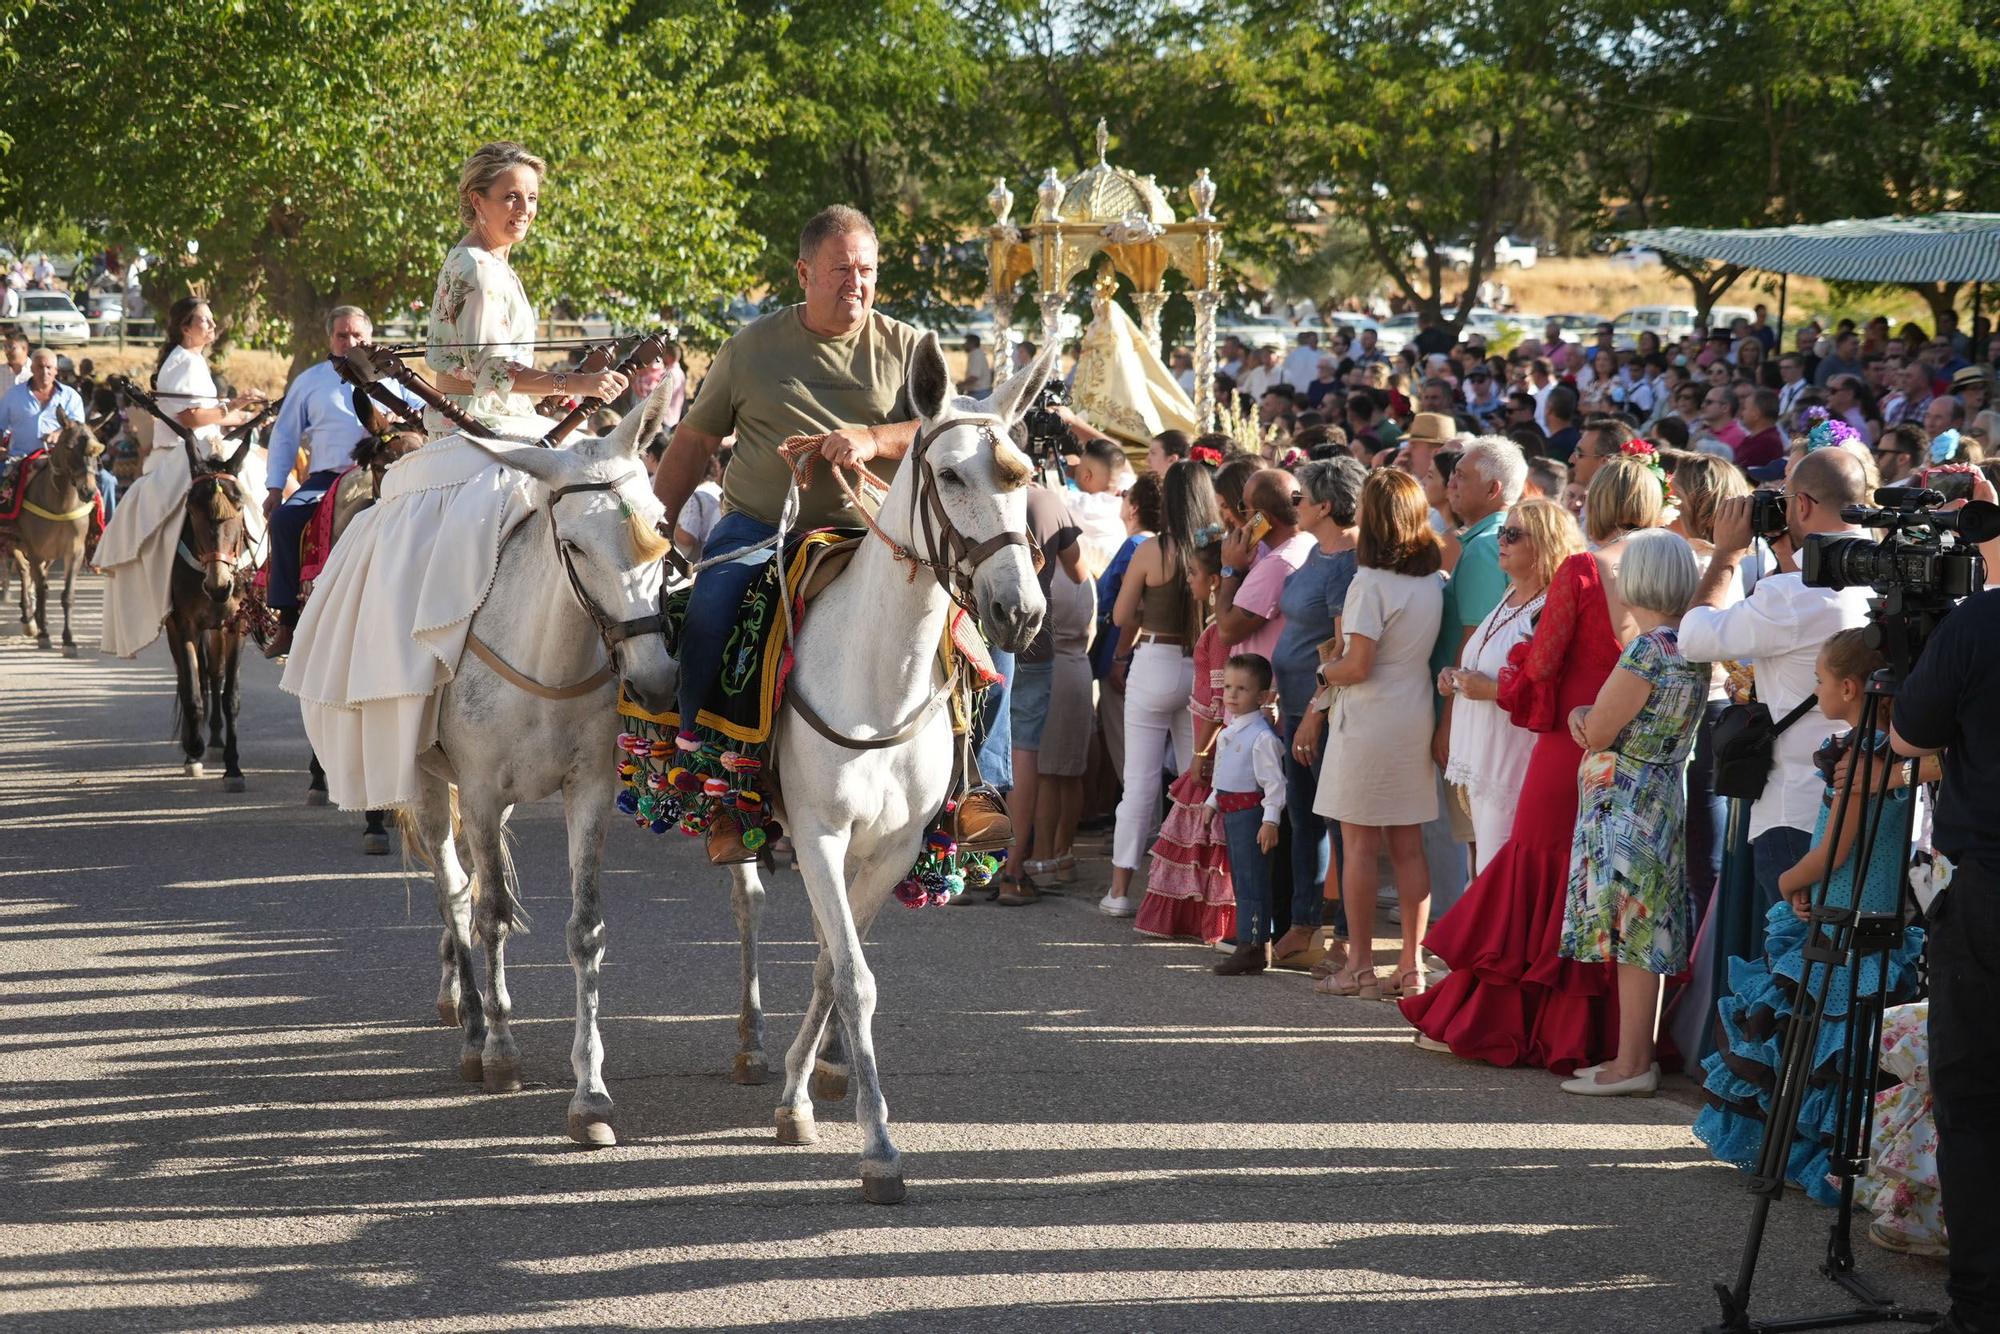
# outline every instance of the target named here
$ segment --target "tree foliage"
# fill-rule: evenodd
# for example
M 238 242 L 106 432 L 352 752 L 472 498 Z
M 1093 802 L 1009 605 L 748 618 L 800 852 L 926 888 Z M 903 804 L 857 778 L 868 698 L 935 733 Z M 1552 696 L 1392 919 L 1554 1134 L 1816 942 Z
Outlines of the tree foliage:
M 199 256 L 157 271 L 170 300 L 188 279 L 209 279 L 228 317 L 274 320 L 302 359 L 319 343 L 318 316 L 343 301 L 378 309 L 395 298 L 427 297 L 444 251 L 457 237 L 456 167 L 479 142 L 504 136 L 528 143 L 551 163 L 537 230 L 514 258 L 531 293 L 542 305 L 563 294 L 589 306 L 626 303 L 639 320 L 663 304 L 694 305 L 742 283 L 759 248 L 741 219 L 750 165 L 736 141 L 773 118 L 765 80 L 720 77 L 745 24 L 720 0 L 623 31 L 620 0 L 561 0 L 525 7 L 508 0 L 297 0 L 284 6 L 213 0 L 141 7 L 91 0 L 76 5 L 29 5 L 0 37 L 38 77 L 0 86 L 0 121 L 15 130 L 0 213 L 51 209 L 96 222 L 109 237 L 179 258 L 195 239 Z M 104 53 L 117 52 L 118 78 L 104 78 Z M 26 170 L 26 163 L 63 161 L 62 171 Z

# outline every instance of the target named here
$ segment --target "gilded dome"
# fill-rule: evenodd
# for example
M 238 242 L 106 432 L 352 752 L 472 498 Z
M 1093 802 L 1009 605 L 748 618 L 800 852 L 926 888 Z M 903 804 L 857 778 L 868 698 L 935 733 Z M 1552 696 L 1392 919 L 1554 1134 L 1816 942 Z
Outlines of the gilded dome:
M 1098 161 L 1061 184 L 1060 221 L 1070 224 L 1105 224 L 1118 222 L 1136 214 L 1161 225 L 1176 220 L 1164 193 L 1150 176 L 1141 176 L 1107 163 L 1108 132 L 1101 119 L 1097 128 Z M 1049 221 L 1054 181 L 1050 180 L 1041 191 L 1033 222 Z

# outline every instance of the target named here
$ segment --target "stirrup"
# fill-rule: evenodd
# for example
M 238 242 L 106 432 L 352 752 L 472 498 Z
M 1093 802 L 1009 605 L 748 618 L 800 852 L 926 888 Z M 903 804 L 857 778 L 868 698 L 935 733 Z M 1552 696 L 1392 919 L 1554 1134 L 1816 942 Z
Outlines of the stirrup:
M 968 789 L 957 797 L 951 820 L 951 828 L 954 840 L 961 851 L 972 852 L 1001 851 L 1012 845 L 1014 833 L 1003 795 L 989 785 L 980 784 Z

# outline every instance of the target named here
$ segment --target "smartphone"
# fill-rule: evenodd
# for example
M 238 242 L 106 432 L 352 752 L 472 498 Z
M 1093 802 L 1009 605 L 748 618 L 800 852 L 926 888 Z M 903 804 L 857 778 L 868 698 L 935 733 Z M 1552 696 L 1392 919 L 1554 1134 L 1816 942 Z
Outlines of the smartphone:
M 1923 485 L 1940 493 L 1947 504 L 1955 501 L 1972 499 L 1975 474 L 1968 472 L 1958 472 L 1932 471 L 1923 479 Z
M 1260 512 L 1253 512 L 1247 530 L 1248 540 L 1251 546 L 1263 541 L 1268 534 L 1271 526 L 1268 518 Z

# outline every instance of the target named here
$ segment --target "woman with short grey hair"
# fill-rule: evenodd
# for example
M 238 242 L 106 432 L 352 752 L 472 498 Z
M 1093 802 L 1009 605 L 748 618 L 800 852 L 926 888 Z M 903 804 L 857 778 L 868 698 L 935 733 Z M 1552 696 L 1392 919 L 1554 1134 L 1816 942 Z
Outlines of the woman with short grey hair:
M 1366 469 L 1351 457 L 1341 456 L 1302 464 L 1295 474 L 1300 491 L 1296 502 L 1299 527 L 1317 542 L 1305 561 L 1286 581 L 1279 600 L 1284 624 L 1273 653 L 1274 682 L 1279 692 L 1281 736 L 1287 747 L 1287 817 L 1291 830 L 1293 901 L 1290 929 L 1273 946 L 1274 967 L 1327 967 L 1312 937 L 1321 917 L 1319 897 L 1328 872 L 1331 844 L 1328 820 L 1312 811 L 1320 772 L 1319 746 L 1326 715 L 1313 713 L 1309 732 L 1300 730 L 1318 686 L 1319 645 L 1336 634 L 1338 617 L 1356 568 L 1355 521 Z M 1345 916 L 1336 901 L 1332 924 L 1337 938 L 1345 938 Z

